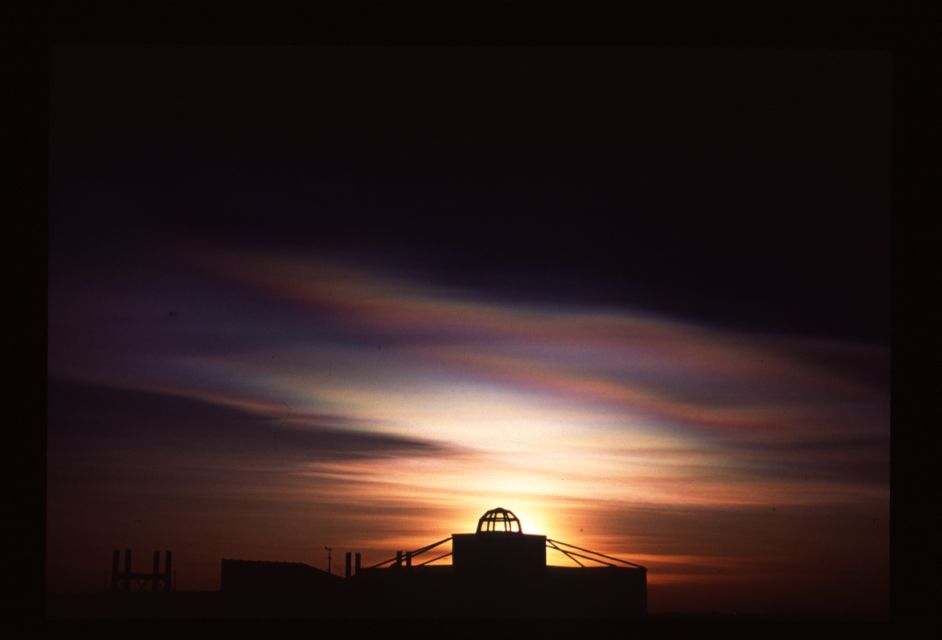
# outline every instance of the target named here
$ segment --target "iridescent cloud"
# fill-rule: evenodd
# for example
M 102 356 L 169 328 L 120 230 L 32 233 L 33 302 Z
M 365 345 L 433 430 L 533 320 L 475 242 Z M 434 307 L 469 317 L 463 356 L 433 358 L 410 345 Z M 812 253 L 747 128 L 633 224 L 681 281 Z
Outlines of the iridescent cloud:
M 334 519 L 311 515 L 307 526 L 335 532 L 376 562 L 392 549 L 418 547 L 442 535 L 469 529 L 481 511 L 500 504 L 518 512 L 527 528 L 651 565 L 652 584 L 695 583 L 722 570 L 741 578 L 810 554 L 824 555 L 813 531 L 790 525 L 791 547 L 775 536 L 775 552 L 753 548 L 735 531 L 704 546 L 704 532 L 713 520 L 752 526 L 755 514 L 773 508 L 804 513 L 803 526 L 827 526 L 832 513 L 859 512 L 884 521 L 888 508 L 889 390 L 878 382 L 888 353 L 880 348 L 783 336 L 743 335 L 624 309 L 517 305 L 421 282 L 416 276 L 306 257 L 197 248 L 188 257 L 208 286 L 241 288 L 240 303 L 225 310 L 230 341 L 211 350 L 199 348 L 207 330 L 179 321 L 172 348 L 148 351 L 125 346 L 111 351 L 114 365 L 84 370 L 81 358 L 53 362 L 51 368 L 76 378 L 185 398 L 259 417 L 273 432 L 321 434 L 322 442 L 347 434 L 363 443 L 401 443 L 390 449 L 366 447 L 361 455 L 314 455 L 278 462 L 281 492 Z M 872 554 L 886 537 L 881 527 L 858 552 Z M 696 514 L 679 527 L 661 526 L 679 513 Z M 216 310 L 204 307 L 202 323 L 212 328 Z M 772 536 L 774 527 L 762 525 L 749 534 Z M 240 529 L 239 544 L 251 545 L 251 534 Z M 225 443 L 225 428 L 214 430 L 212 438 Z M 253 314 L 266 316 L 262 324 L 248 320 Z M 272 501 L 252 491 L 251 500 Z M 853 555 L 841 562 L 849 572 Z

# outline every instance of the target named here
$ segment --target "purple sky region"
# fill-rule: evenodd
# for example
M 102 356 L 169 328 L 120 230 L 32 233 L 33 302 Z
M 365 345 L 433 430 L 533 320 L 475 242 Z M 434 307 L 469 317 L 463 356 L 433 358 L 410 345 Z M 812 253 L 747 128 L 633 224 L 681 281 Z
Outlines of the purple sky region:
M 162 47 L 132 49 L 58 48 L 52 63 L 48 349 L 47 583 L 49 591 L 103 589 L 113 548 L 173 549 L 179 590 L 217 589 L 220 558 L 298 561 L 325 568 L 325 546 L 363 552 L 366 564 L 473 527 L 481 513 L 498 505 L 512 509 L 528 530 L 647 565 L 650 609 L 885 616 L 888 600 L 889 550 L 888 136 L 888 65 L 877 53 L 507 49 L 236 48 Z

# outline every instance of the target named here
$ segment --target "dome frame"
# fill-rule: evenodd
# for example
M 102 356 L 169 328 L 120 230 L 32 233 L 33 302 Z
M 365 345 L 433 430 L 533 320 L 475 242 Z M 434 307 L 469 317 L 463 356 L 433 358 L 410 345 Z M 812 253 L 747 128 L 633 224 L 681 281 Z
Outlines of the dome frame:
M 495 533 L 504 534 L 522 534 L 522 524 L 515 514 L 509 510 L 499 507 L 489 510 L 482 515 L 478 522 L 476 533 L 481 534 Z

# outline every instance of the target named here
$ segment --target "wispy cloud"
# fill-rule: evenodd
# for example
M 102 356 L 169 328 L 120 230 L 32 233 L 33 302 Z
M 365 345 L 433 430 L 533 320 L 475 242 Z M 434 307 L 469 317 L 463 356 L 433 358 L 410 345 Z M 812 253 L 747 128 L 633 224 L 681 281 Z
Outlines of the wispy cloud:
M 200 249 L 189 255 L 203 288 L 241 289 L 237 304 L 222 311 L 195 297 L 182 307 L 190 311 L 162 324 L 171 348 L 160 351 L 119 340 L 111 345 L 108 367 L 77 355 L 52 360 L 52 371 L 125 389 L 127 402 L 109 402 L 112 415 L 142 415 L 124 442 L 173 442 L 190 469 L 187 482 L 209 488 L 210 478 L 193 476 L 200 464 L 233 474 L 237 489 L 214 484 L 208 495 L 242 496 L 266 514 L 282 513 L 291 504 L 309 504 L 310 514 L 290 516 L 300 525 L 339 536 L 377 556 L 391 549 L 417 547 L 436 536 L 469 529 L 482 510 L 501 504 L 517 511 L 527 528 L 650 564 L 663 580 L 695 580 L 719 567 L 744 572 L 761 553 L 744 536 L 775 538 L 776 557 L 785 562 L 817 549 L 814 532 L 835 508 L 882 515 L 888 504 L 889 389 L 879 383 L 888 353 L 877 347 L 780 336 L 742 335 L 625 309 L 520 305 L 495 302 L 472 292 L 429 285 L 411 276 L 306 257 Z M 809 529 L 791 525 L 788 544 L 765 525 L 749 532 L 751 514 L 769 509 L 800 510 Z M 200 348 L 207 329 L 226 316 L 227 341 L 211 349 Z M 702 545 L 712 518 L 729 524 L 724 541 Z M 73 429 L 82 412 L 60 417 Z M 252 535 L 242 530 L 236 538 L 249 545 Z M 677 521 L 692 508 L 698 516 Z

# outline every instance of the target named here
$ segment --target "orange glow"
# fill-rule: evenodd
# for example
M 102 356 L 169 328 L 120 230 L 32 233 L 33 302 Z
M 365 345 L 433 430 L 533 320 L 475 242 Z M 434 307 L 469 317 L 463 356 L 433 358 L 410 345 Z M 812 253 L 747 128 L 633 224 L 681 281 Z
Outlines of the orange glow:
M 527 533 L 540 534 L 648 566 L 651 585 L 737 583 L 768 575 L 788 575 L 808 557 L 828 559 L 849 576 L 859 563 L 883 552 L 890 489 L 880 474 L 887 466 L 889 393 L 859 381 L 830 362 L 874 355 L 866 347 L 772 336 L 741 336 L 641 313 L 601 309 L 568 310 L 503 305 L 354 268 L 290 258 L 201 251 L 195 260 L 213 274 L 289 305 L 318 328 L 317 340 L 305 335 L 238 349 L 151 357 L 138 375 L 59 373 L 118 389 L 198 402 L 201 416 L 225 409 L 218 423 L 198 423 L 173 431 L 173 424 L 156 424 L 156 443 L 174 442 L 161 452 L 124 444 L 140 465 L 149 460 L 165 474 L 158 487 L 137 487 L 138 495 L 156 495 L 203 532 L 205 546 L 221 556 L 302 561 L 323 568 L 322 546 L 361 551 L 366 566 L 457 533 L 472 532 L 483 511 L 499 506 L 513 510 Z M 128 523 L 147 521 L 147 509 L 121 494 L 132 489 L 122 452 L 110 445 L 97 448 L 95 466 L 50 478 L 50 545 L 66 545 L 55 533 L 63 520 L 84 522 L 86 546 L 107 527 L 119 541 L 153 543 Z M 190 584 L 212 589 L 219 579 L 215 561 L 179 543 L 180 566 L 198 567 Z M 76 519 L 70 493 L 85 483 L 104 514 L 99 524 Z M 573 567 L 571 559 L 548 549 L 549 564 Z M 869 532 L 854 546 L 842 542 L 863 527 Z M 49 468 L 60 474 L 59 454 L 51 448 Z M 67 567 L 73 557 L 53 556 L 56 566 Z M 821 530 L 843 532 L 840 540 L 820 536 Z

